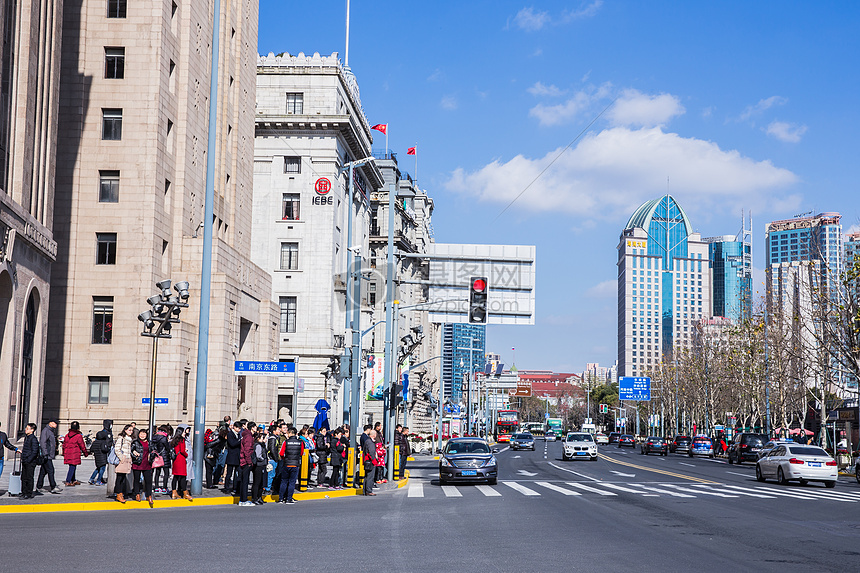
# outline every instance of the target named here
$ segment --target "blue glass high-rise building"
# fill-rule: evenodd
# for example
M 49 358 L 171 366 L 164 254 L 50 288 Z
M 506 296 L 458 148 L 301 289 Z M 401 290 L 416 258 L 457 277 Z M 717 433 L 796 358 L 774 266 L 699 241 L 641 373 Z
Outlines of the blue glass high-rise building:
M 713 314 L 731 319 L 735 324 L 750 318 L 752 298 L 752 248 L 748 233 L 745 228 L 738 236 L 730 235 L 704 239 L 709 245 L 709 254 L 713 275 Z
M 486 326 L 464 323 L 442 324 L 442 381 L 445 398 L 458 402 L 462 396 L 464 379 L 469 376 L 471 363 L 472 373 L 484 370 L 485 358 Z

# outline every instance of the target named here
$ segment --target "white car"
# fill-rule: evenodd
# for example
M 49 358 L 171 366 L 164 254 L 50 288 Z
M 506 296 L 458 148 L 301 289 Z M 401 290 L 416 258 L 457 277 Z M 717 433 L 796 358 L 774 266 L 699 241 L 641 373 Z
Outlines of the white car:
M 602 433 L 598 433 L 594 435 L 595 440 L 598 445 L 607 445 L 609 444 L 609 440 L 608 436 Z
M 544 437 L 545 441 L 556 441 L 556 435 L 554 431 L 550 430 L 545 433 Z
M 822 449 L 818 446 L 780 443 L 756 462 L 756 479 L 761 482 L 769 478 L 774 478 L 781 484 L 787 484 L 789 480 L 798 480 L 803 485 L 810 481 L 819 481 L 824 483 L 826 487 L 831 488 L 835 487 L 838 474 L 837 462 Z
M 570 432 L 565 439 L 563 445 L 562 459 L 567 460 L 579 458 L 587 458 L 594 462 L 598 459 L 598 454 L 597 445 L 592 435 L 588 433 L 574 432 Z

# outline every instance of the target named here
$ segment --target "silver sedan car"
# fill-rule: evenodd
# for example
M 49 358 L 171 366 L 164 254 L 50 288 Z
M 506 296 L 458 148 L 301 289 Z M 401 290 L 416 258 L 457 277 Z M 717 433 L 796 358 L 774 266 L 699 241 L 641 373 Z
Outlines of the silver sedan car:
M 769 478 L 774 478 L 781 484 L 786 484 L 791 480 L 797 480 L 803 485 L 810 481 L 819 481 L 824 483 L 826 487 L 831 488 L 835 487 L 838 475 L 837 462 L 819 446 L 780 443 L 756 462 L 756 479 L 761 482 Z

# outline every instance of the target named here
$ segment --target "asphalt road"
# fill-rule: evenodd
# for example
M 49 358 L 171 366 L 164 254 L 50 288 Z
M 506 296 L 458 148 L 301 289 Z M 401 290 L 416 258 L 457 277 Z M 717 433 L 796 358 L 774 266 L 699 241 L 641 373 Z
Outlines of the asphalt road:
M 214 568 L 291 571 L 504 571 L 528 572 L 607 571 L 854 571 L 860 569 L 860 484 L 842 477 L 834 490 L 819 484 L 782 486 L 755 482 L 753 466 L 729 466 L 721 461 L 681 456 L 643 456 L 631 450 L 601 445 L 599 461 L 562 462 L 560 443 L 537 443 L 537 451 L 512 452 L 505 448 L 498 455 L 501 472 L 498 486 L 438 486 L 434 461 L 424 458 L 412 464 L 410 485 L 369 498 L 361 497 L 304 502 L 291 506 L 225 507 L 58 514 L 0 515 L 0 570 L 27 570 L 106 571 L 210 571 Z

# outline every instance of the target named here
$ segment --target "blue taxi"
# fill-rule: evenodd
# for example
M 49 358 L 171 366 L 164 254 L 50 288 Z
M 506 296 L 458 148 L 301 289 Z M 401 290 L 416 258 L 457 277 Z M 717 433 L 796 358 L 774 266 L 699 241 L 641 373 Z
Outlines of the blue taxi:
M 714 459 L 713 441 L 708 436 L 695 436 L 692 440 L 689 451 L 689 457 L 700 456 L 707 456 Z

